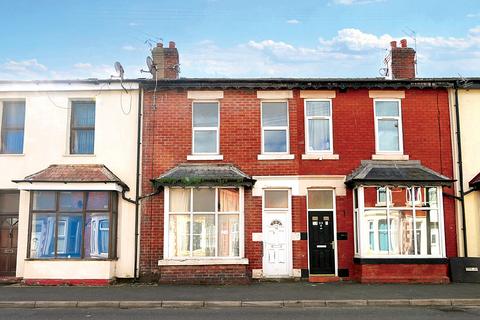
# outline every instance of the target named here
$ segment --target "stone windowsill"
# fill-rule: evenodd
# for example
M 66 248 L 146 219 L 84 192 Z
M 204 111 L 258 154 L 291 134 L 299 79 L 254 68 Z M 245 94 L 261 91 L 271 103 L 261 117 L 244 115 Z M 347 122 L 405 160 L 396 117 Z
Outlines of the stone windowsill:
M 261 154 L 257 156 L 258 161 L 259 160 L 291 160 L 295 159 L 295 155 L 293 154 Z
M 169 259 L 159 260 L 158 263 L 159 266 L 179 266 L 186 265 L 184 266 L 199 265 L 248 265 L 249 261 L 247 258 L 229 258 L 225 259 L 215 258 L 213 259 L 182 259 L 184 260 L 176 259 Z
M 408 155 L 400 154 L 373 154 L 372 156 L 372 160 L 409 160 L 409 156 Z
M 305 160 L 339 160 L 339 155 L 337 154 L 326 153 L 324 154 L 315 154 L 312 153 L 308 154 L 302 154 L 302 159 Z
M 188 155 L 187 158 L 187 160 L 223 160 L 223 155 Z

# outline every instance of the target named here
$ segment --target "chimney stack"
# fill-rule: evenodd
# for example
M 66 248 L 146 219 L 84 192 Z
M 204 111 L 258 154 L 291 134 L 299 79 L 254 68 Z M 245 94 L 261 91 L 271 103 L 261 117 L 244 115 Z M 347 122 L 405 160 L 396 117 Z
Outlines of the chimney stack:
M 178 51 L 174 42 L 170 40 L 168 48 L 164 48 L 163 43 L 157 43 L 156 47 L 152 49 L 152 58 L 156 68 L 156 71 L 154 75 L 154 79 L 179 79 L 179 56 Z
M 389 59 L 389 73 L 392 79 L 414 79 L 416 76 L 416 72 L 415 68 L 416 64 L 416 53 L 413 48 L 409 48 L 406 39 L 402 39 L 400 42 L 400 47 L 397 47 L 397 41 L 390 41 L 391 49 Z

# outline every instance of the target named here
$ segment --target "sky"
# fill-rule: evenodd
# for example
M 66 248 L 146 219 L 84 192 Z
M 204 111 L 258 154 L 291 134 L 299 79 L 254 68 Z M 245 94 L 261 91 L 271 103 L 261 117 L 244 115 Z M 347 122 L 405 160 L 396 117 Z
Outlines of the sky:
M 480 0 L 235 0 L 138 0 L 134 1 L 112 0 L 13 0 L 0 0 L 0 80 L 73 79 L 96 78 L 109 78 L 115 74 L 113 63 L 118 60 L 125 67 L 125 78 L 150 77 L 139 70 L 146 69 L 145 59 L 157 42 L 175 41 L 180 55 L 181 77 L 379 77 L 390 41 L 405 38 L 417 51 L 417 77 L 480 76 Z

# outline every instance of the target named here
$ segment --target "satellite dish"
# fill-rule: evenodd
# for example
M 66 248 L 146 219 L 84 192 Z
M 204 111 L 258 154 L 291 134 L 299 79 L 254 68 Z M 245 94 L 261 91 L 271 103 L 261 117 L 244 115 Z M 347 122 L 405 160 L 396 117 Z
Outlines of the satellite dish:
M 147 56 L 146 61 L 147 66 L 149 71 L 152 75 L 154 75 L 157 69 L 154 63 L 152 58 L 149 56 Z
M 380 68 L 379 71 L 380 75 L 385 77 L 386 76 L 388 75 L 388 68 Z
M 114 67 L 117 73 L 122 80 L 124 76 L 124 69 L 120 62 L 119 63 L 118 61 L 114 63 Z

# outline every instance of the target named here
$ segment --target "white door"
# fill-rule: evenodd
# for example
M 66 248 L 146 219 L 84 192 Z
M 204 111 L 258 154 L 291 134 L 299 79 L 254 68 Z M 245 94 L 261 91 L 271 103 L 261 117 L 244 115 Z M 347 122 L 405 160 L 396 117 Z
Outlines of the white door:
M 289 277 L 291 274 L 291 261 L 290 252 L 291 238 L 289 214 L 287 212 L 283 213 L 269 213 L 263 212 L 263 219 L 264 250 L 263 255 L 263 275 L 266 277 L 278 278 L 276 277 Z

